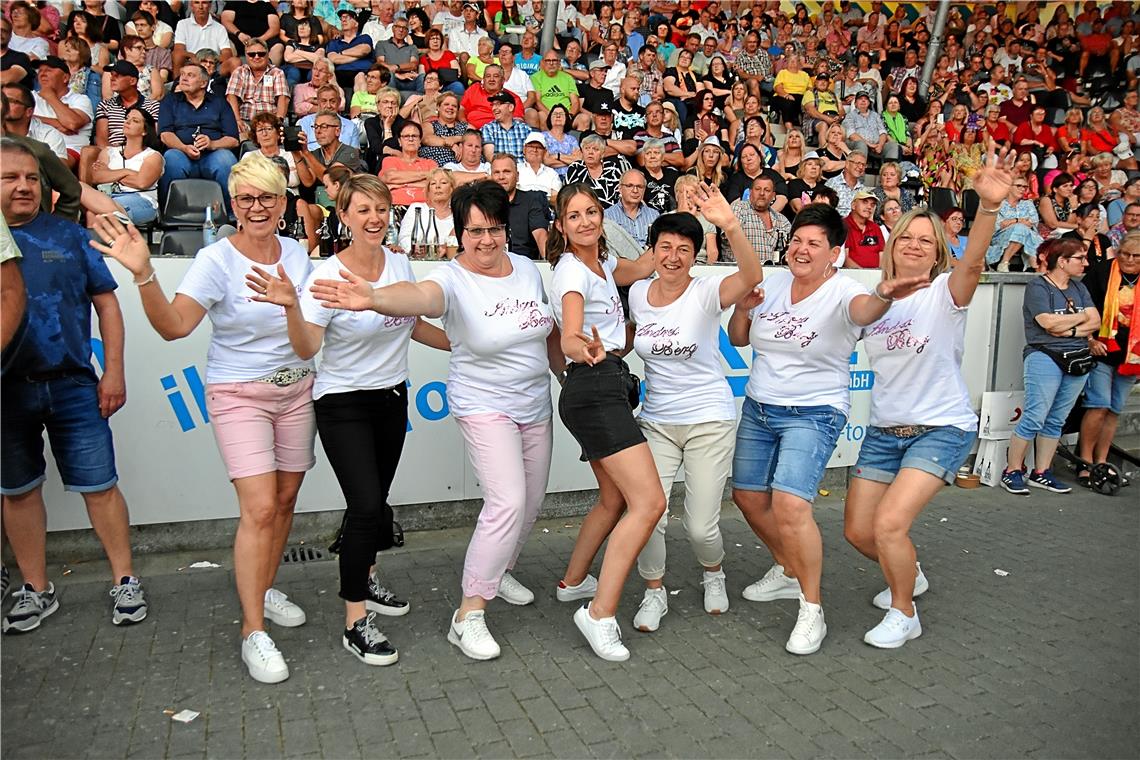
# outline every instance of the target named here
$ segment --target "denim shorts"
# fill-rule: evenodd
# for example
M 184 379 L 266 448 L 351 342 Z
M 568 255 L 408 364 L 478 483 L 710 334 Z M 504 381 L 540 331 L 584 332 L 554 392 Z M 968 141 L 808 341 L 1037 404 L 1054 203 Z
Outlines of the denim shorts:
M 916 469 L 934 475 L 949 484 L 954 482 L 957 471 L 969 453 L 977 436 L 977 432 L 964 430 L 951 426 L 936 426 L 921 435 L 910 437 L 901 437 L 893 434 L 886 428 L 869 426 L 852 476 L 883 483 L 891 483 L 902 468 Z
M 827 463 L 832 455 L 840 432 L 846 424 L 846 415 L 830 405 L 804 406 L 782 406 L 763 404 L 746 397 L 742 408 L 733 463 L 733 485 L 737 490 L 756 491 L 780 490 L 813 503 Z
M 609 354 L 603 361 L 593 366 L 576 363 L 569 366 L 558 404 L 560 418 L 582 449 L 582 461 L 596 461 L 647 441 L 634 417 L 629 398 L 632 377 L 625 362 L 615 354 Z
M 87 370 L 45 380 L 18 378 L 5 379 L 0 396 L 1 417 L 0 432 L 0 494 L 17 496 L 30 492 L 44 482 L 46 474 L 43 433 L 46 429 L 54 458 L 66 490 L 82 493 L 97 493 L 111 488 L 117 481 L 112 435 L 108 422 L 100 412 L 97 391 L 97 379 L 93 371 Z
M 1118 374 L 1116 368 L 1101 362 L 1096 362 L 1088 378 L 1085 388 L 1085 398 L 1083 406 L 1087 409 L 1107 409 L 1118 416 L 1123 410 L 1130 392 L 1138 377 Z

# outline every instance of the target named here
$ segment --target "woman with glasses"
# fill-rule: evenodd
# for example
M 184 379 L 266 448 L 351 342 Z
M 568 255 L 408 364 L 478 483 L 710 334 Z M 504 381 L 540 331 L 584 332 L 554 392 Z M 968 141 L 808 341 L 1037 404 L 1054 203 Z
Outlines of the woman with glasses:
M 326 306 L 281 270 L 256 267 L 247 278 L 257 300 L 284 307 L 292 350 L 309 361 L 321 350 L 322 358 L 313 393 L 317 427 L 325 451 L 347 503 L 338 540 L 341 598 L 346 602 L 342 646 L 366 665 L 389 665 L 398 661 L 398 652 L 377 628 L 375 615 L 403 616 L 411 607 L 380 583 L 375 566 L 377 552 L 390 548 L 394 542 L 393 512 L 387 500 L 404 444 L 407 427 L 408 341 L 412 340 L 447 351 L 447 341 L 439 329 L 413 317 L 390 318 L 376 314 L 355 315 Z M 371 175 L 353 174 L 342 183 L 335 199 L 339 222 L 350 231 L 351 243 L 315 268 L 307 283 L 344 283 L 349 277 L 369 288 L 415 281 L 407 256 L 393 254 L 383 246 L 391 208 L 391 194 L 381 181 Z
M 863 637 L 866 643 L 879 648 L 897 648 L 923 633 L 913 597 L 925 592 L 929 585 L 918 564 L 909 533 L 912 523 L 945 484 L 953 483 L 958 469 L 974 445 L 978 423 L 960 367 L 964 353 L 967 311 L 984 268 L 984 257 L 995 223 L 998 205 L 1010 190 L 1013 153 L 991 147 L 973 181 L 981 202 L 961 259 L 955 263 L 942 220 L 928 209 L 918 208 L 904 215 L 896 225 L 883 252 L 883 279 L 917 277 L 931 280 L 929 287 L 892 301 L 884 315 L 863 329 L 864 346 L 875 375 L 869 424 L 853 474 L 845 508 L 845 538 L 864 556 L 879 563 L 889 587 L 875 596 L 872 603 L 887 615 Z M 963 215 L 960 209 L 952 209 L 947 218 Z
M 1075 188 L 1073 176 L 1066 172 L 1061 172 L 1052 177 L 1049 183 L 1050 192 L 1042 195 L 1038 202 L 1040 223 L 1039 232 L 1043 238 L 1060 236 L 1077 228 L 1077 220 L 1069 218 L 1077 204 L 1075 200 Z
M 425 316 L 442 319 L 451 347 L 448 376 L 448 398 L 485 499 L 466 554 L 461 585 L 462 600 L 449 624 L 448 640 L 473 660 L 498 658 L 501 649 L 487 628 L 485 612 L 488 602 L 497 596 L 514 605 L 530 604 L 535 596 L 511 574 L 545 497 L 551 457 L 553 429 L 549 371 L 560 375 L 563 363 L 550 304 L 535 262 L 506 250 L 510 201 L 504 188 L 488 179 L 461 185 L 451 200 L 462 255 L 431 271 L 424 283 L 404 282 L 381 287 L 349 272 L 343 279 L 315 279 L 311 292 L 324 308 L 377 312 L 389 320 Z
M 1008 195 L 1001 202 L 997 214 L 997 220 L 994 233 L 986 254 L 986 265 L 994 266 L 998 272 L 1010 272 L 1010 260 L 1019 255 L 1023 264 L 1023 268 L 1027 269 L 1036 256 L 1038 247 L 1043 240 L 1037 230 L 1039 219 L 1036 208 L 1032 201 L 1023 198 L 1029 183 L 1023 178 L 1017 177 L 1010 183 Z
M 1087 262 L 1084 245 L 1075 239 L 1048 240 L 1045 256 L 1046 272 L 1026 283 L 1023 300 L 1026 343 L 1023 354 L 1025 396 L 1022 415 L 1010 437 L 1007 465 L 1001 476 L 1002 488 L 1012 494 L 1028 495 L 1030 486 L 1061 494 L 1070 493 L 1071 487 L 1054 476 L 1051 467 L 1064 423 L 1088 380 L 1088 375 L 1066 373 L 1054 357 L 1073 351 L 1088 350 L 1088 338 L 1099 331 L 1101 319 L 1087 289 L 1077 278 L 1084 274 Z M 1034 447 L 1033 472 L 1027 473 L 1025 459 L 1031 443 Z
M 298 150 L 288 151 L 283 148 L 284 137 L 282 120 L 273 113 L 265 112 L 251 117 L 250 129 L 258 151 L 268 158 L 280 157 L 289 166 L 288 188 L 296 193 L 300 186 L 311 187 L 315 185 L 317 179 L 308 163 L 303 158 L 302 145 L 298 142 Z
M 965 223 L 965 213 L 963 209 L 956 206 L 952 206 L 938 213 L 942 221 L 943 231 L 951 257 L 950 266 L 957 266 L 958 262 L 964 255 L 967 241 L 961 233 Z
M 438 165 L 432 159 L 419 156 L 423 131 L 418 123 L 406 121 L 399 127 L 398 136 L 400 151 L 399 155 L 385 157 L 382 162 L 379 177 L 391 190 L 393 203 L 398 206 L 408 206 L 414 203 L 426 203 L 427 174 Z
M 227 180 L 239 231 L 197 252 L 172 301 L 165 296 L 150 260 L 149 244 L 132 225 L 125 228 L 112 216 L 98 216 L 94 229 L 106 243 L 94 242 L 95 248 L 121 262 L 134 276 L 148 321 L 166 341 L 187 337 L 207 316 L 213 326 L 207 360 L 206 399 L 211 425 L 230 479 L 237 493 L 240 514 L 234 548 L 234 571 L 242 613 L 242 659 L 253 679 L 267 684 L 287 680 L 290 669 L 265 628 L 264 619 L 285 627 L 299 626 L 307 620 L 304 611 L 272 586 L 292 524 L 297 495 L 305 474 L 314 464 L 313 362 L 298 358 L 290 344 L 286 316 L 279 307 L 251 298 L 246 279 L 258 266 L 272 268 L 295 282 L 304 282 L 311 268 L 307 251 L 296 241 L 276 235 L 285 207 L 286 182 L 282 173 L 269 159 L 253 152 L 234 165 Z

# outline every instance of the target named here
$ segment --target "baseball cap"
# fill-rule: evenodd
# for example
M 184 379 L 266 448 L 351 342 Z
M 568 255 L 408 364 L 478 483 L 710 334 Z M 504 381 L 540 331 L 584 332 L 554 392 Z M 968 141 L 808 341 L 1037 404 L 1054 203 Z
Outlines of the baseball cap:
M 542 133 L 538 132 L 530 132 L 523 145 L 532 144 L 539 144 L 545 148 L 545 139 Z
M 70 71 L 66 63 L 60 58 L 56 56 L 48 56 L 34 64 L 37 68 L 48 67 L 57 69 L 65 73 L 70 74 Z
M 132 64 L 126 60 L 120 59 L 114 65 L 109 68 L 110 72 L 121 75 L 133 77 L 137 79 L 139 75 L 138 69 Z
M 607 69 L 610 67 L 601 59 L 597 59 L 590 63 L 588 69 L 591 71 L 597 69 Z
M 470 9 L 468 8 L 478 11 L 480 10 L 480 5 L 475 2 L 465 2 L 462 7 L 463 10 Z
M 349 15 L 358 20 L 357 12 L 350 8 L 341 8 L 337 13 L 337 17 L 340 18 L 346 15 Z
M 825 71 L 816 75 L 815 79 L 825 79 L 830 80 L 831 77 L 829 72 Z
M 860 98 L 864 98 L 870 101 L 871 99 L 869 93 L 865 90 L 861 90 L 856 93 L 855 99 L 857 102 Z
M 488 98 L 488 103 L 503 103 L 513 106 L 515 102 L 512 96 L 507 91 L 502 91 L 493 95 Z
M 878 202 L 878 199 L 872 191 L 864 189 L 856 192 L 852 200 L 855 201 L 870 199 Z
M 612 116 L 612 107 L 610 103 L 604 101 L 598 105 L 595 115 L 601 115 Z

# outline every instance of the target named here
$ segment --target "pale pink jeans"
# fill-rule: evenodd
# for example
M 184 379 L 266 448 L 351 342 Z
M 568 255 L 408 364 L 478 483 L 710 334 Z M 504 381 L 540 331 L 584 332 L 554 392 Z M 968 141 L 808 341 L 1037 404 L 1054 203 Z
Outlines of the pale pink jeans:
M 466 443 L 466 449 L 482 488 L 484 501 L 465 559 L 461 591 L 465 597 L 477 596 L 489 600 L 495 597 L 503 574 L 513 568 L 538 516 L 546 492 L 551 461 L 553 418 L 527 424 L 517 423 L 504 414 L 486 413 L 455 418 Z

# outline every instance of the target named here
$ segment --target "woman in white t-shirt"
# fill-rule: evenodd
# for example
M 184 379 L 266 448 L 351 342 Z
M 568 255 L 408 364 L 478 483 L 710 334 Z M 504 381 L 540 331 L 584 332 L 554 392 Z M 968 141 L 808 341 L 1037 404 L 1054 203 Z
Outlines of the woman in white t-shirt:
M 282 308 L 253 299 L 246 279 L 256 266 L 275 268 L 295 282 L 303 282 L 311 270 L 310 259 L 301 244 L 276 234 L 285 208 L 285 179 L 277 167 L 261 154 L 251 152 L 231 169 L 228 185 L 239 231 L 199 251 L 170 302 L 157 282 L 146 241 L 133 226 L 125 229 L 111 216 L 99 216 L 94 228 L 112 246 L 95 245 L 118 260 L 135 276 L 147 320 L 166 341 L 186 337 L 208 316 L 213 328 L 207 359 L 206 398 L 211 425 L 229 476 L 237 492 L 240 514 L 234 549 L 234 570 L 242 614 L 242 659 L 255 681 L 277 683 L 289 677 L 288 665 L 264 628 L 264 619 L 288 627 L 304 624 L 305 612 L 272 586 L 292 524 L 296 499 L 306 471 L 313 468 L 315 427 L 312 399 L 312 361 L 299 359 L 290 345 L 285 314 Z
M 568 365 L 559 402 L 560 418 L 582 448 L 582 460 L 589 461 L 599 485 L 599 500 L 584 520 L 565 573 L 555 593 L 560 602 L 594 598 L 574 614 L 574 621 L 597 655 L 606 660 L 623 661 L 629 658 L 615 616 L 624 580 L 665 509 L 666 502 L 651 452 L 633 414 L 641 390 L 621 357 L 627 352 L 628 337 L 625 315 L 618 289 L 650 276 L 655 257 L 649 251 L 635 262 L 608 255 L 603 232 L 603 209 L 594 190 L 582 182 L 565 185 L 556 197 L 556 218 L 547 242 L 546 256 L 554 268 L 550 297 L 561 333 L 560 344 Z M 607 536 L 609 540 L 599 580 L 589 574 L 590 565 Z
M 1012 185 L 1013 151 L 995 155 L 992 147 L 973 181 L 981 202 L 961 259 L 951 270 L 952 257 L 941 220 L 926 208 L 912 210 L 900 219 L 884 247 L 883 278 L 924 276 L 933 280 L 930 287 L 893 302 L 884 316 L 863 330 L 864 344 L 874 375 L 869 425 L 851 481 L 845 508 L 845 537 L 861 554 L 880 563 L 889 588 L 874 596 L 873 605 L 887 611 L 882 621 L 865 635 L 864 642 L 880 648 L 896 648 L 922 634 L 914 598 L 930 587 L 916 560 L 916 552 L 908 534 L 914 519 L 945 484 L 953 483 L 956 472 L 973 447 L 978 424 L 961 370 L 965 339 L 967 310 L 985 265 L 985 253 L 994 232 L 996 213 Z
M 704 606 L 708 614 L 722 614 L 729 606 L 722 564 L 724 553 L 719 521 L 724 486 L 730 472 L 735 438 L 737 412 L 734 397 L 722 370 L 719 337 L 722 311 L 748 294 L 763 278 L 761 263 L 733 211 L 715 185 L 698 184 L 693 191 L 695 205 L 706 221 L 725 232 L 740 268 L 735 273 L 695 278 L 690 273 L 705 237 L 701 220 L 689 212 L 661 214 L 649 229 L 649 242 L 656 259 L 656 279 L 634 282 L 629 295 L 630 317 L 635 326 L 633 346 L 645 365 L 645 399 L 638 420 L 654 458 L 664 493 L 668 494 L 683 460 L 686 490 L 683 522 L 696 558 L 703 568 Z M 648 588 L 633 623 L 639 631 L 655 631 L 668 609 L 668 596 L 664 587 L 667 513 L 662 516 L 638 559 L 638 569 Z
M 820 597 L 822 542 L 811 509 L 822 475 L 849 413 L 849 358 L 863 327 L 882 317 L 893 298 L 905 296 L 926 285 L 926 277 L 884 280 L 872 294 L 834 267 L 847 233 L 844 221 L 831 205 L 816 203 L 802 207 L 793 224 L 787 255 L 788 269 L 765 277 L 764 290 L 739 302 L 727 329 L 733 346 L 751 345 L 754 355 L 738 430 L 733 465 L 733 499 L 777 562 L 766 575 L 743 591 L 745 600 L 799 599 L 799 614 L 785 650 L 803 655 L 817 652 L 827 632 Z
M 553 430 L 549 372 L 561 373 L 562 363 L 551 307 L 536 266 L 529 259 L 506 251 L 510 204 L 506 191 L 494 181 L 482 180 L 462 186 L 452 198 L 452 214 L 464 254 L 434 269 L 423 283 L 404 283 L 378 288 L 354 276 L 345 281 L 315 280 L 312 292 L 328 306 L 392 315 L 441 317 L 452 346 L 447 385 L 449 407 L 458 424 L 485 499 L 465 557 L 459 609 L 452 615 L 447 639 L 469 657 L 480 661 L 499 657 L 500 648 L 486 627 L 485 607 L 497 595 L 513 605 L 529 605 L 535 596 L 510 573 L 534 524 L 545 495 L 551 458 Z
M 346 508 L 338 539 L 340 596 L 346 604 L 342 646 L 367 665 L 389 665 L 398 661 L 398 652 L 376 626 L 375 615 L 403 616 L 411 607 L 381 583 L 375 570 L 376 553 L 395 545 L 393 511 L 387 500 L 404 444 L 408 422 L 407 407 L 408 350 L 410 339 L 447 351 L 447 339 L 438 328 L 413 318 L 345 312 L 326 307 L 284 273 L 256 269 L 249 283 L 259 298 L 285 308 L 290 342 L 298 356 L 310 359 L 322 350 L 322 358 L 313 391 L 317 427 L 323 447 L 343 492 Z M 341 224 L 350 232 L 351 243 L 342 251 L 317 265 L 308 279 L 309 283 L 355 277 L 372 287 L 415 281 L 408 258 L 383 248 L 392 201 L 388 187 L 373 175 L 355 174 L 342 182 L 336 197 L 336 211 Z

